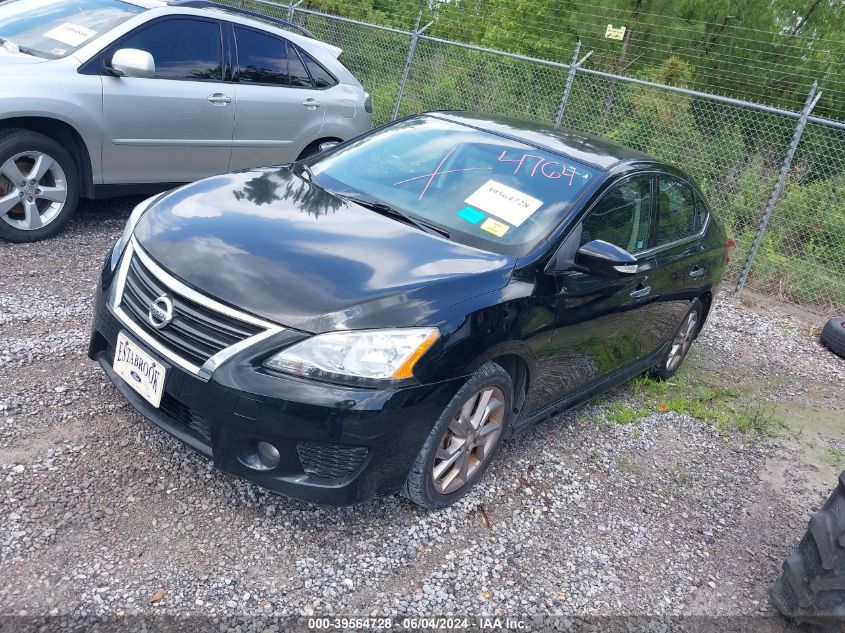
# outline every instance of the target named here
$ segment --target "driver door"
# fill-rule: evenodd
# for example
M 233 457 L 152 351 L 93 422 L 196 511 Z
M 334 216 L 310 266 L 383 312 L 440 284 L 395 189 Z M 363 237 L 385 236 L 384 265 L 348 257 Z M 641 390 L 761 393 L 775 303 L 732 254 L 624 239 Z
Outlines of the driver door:
M 642 260 L 636 273 L 609 278 L 581 271 L 566 271 L 558 274 L 559 291 L 552 345 L 554 357 L 552 364 L 560 397 L 569 396 L 634 363 L 645 354 L 640 336 L 646 305 L 650 302 L 652 269 L 651 260 Z M 593 206 L 586 216 L 567 238 L 562 248 L 568 248 L 572 256 L 579 247 L 593 240 L 603 240 L 620 247 L 635 255 L 648 249 L 653 209 L 653 179 L 651 175 L 635 175 L 612 187 Z
M 109 64 L 115 49 L 132 48 L 152 53 L 157 73 L 151 78 L 103 76 L 103 119 L 104 135 L 102 155 L 105 183 L 139 183 L 188 182 L 228 171 L 235 120 L 234 90 L 232 84 L 224 81 L 223 47 L 220 23 L 216 20 L 196 17 L 172 16 L 151 21 L 135 30 L 110 47 L 104 60 Z

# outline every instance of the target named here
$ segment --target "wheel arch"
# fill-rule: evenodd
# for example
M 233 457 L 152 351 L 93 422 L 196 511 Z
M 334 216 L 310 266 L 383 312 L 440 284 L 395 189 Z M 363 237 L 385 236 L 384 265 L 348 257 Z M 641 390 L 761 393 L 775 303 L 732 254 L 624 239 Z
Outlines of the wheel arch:
M 341 143 L 345 139 L 335 136 L 327 135 L 325 136 L 321 136 L 309 142 L 300 149 L 296 160 L 300 160 L 307 155 L 312 148 L 318 148 L 319 145 L 326 142 L 336 142 Z
M 536 363 L 534 358 L 530 351 L 517 345 L 506 345 L 493 348 L 477 358 L 467 365 L 464 371 L 465 375 L 471 375 L 483 365 L 489 362 L 493 362 L 501 366 L 509 375 L 514 387 L 513 415 L 517 415 L 521 412 L 527 398 L 528 390 L 531 383 L 533 369 Z
M 713 300 L 712 292 L 708 290 L 698 297 L 698 299 L 702 304 L 702 317 L 701 324 L 699 327 L 699 332 L 703 327 L 709 315 Z
M 0 130 L 15 128 L 28 130 L 48 136 L 68 149 L 75 162 L 81 178 L 81 193 L 83 197 L 93 197 L 93 173 L 90 154 L 81 134 L 71 125 L 58 119 L 42 116 L 19 116 L 0 120 Z

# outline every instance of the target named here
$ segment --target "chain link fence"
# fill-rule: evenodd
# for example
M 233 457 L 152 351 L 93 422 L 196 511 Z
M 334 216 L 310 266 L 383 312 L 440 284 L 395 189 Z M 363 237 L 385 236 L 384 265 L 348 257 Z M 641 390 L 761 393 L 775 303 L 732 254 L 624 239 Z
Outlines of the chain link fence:
M 724 281 L 738 292 L 751 290 L 822 313 L 845 312 L 845 123 L 812 117 L 812 98 L 801 113 L 685 89 L 689 71 L 684 62 L 671 57 L 649 80 L 613 75 L 588 68 L 576 49 L 571 63 L 551 62 L 425 35 L 425 24 L 405 31 L 263 0 L 229 0 L 235 4 L 299 23 L 321 39 L 345 49 L 340 58 L 373 95 L 375 124 L 382 124 L 397 116 L 435 109 L 470 109 L 545 122 L 596 134 L 668 161 L 687 171 L 696 179 L 737 244 Z

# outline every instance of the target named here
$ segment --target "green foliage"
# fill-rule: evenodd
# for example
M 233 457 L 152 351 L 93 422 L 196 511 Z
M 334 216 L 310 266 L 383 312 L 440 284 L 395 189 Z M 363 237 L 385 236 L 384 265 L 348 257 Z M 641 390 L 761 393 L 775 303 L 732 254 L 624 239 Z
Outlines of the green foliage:
M 658 381 L 644 375 L 635 379 L 632 384 L 632 390 L 646 410 L 665 412 L 670 411 L 711 422 L 720 430 L 735 428 L 745 433 L 758 433 L 768 436 L 774 436 L 786 427 L 786 422 L 777 412 L 773 404 L 754 399 L 743 389 L 705 383 L 682 371 L 669 381 Z

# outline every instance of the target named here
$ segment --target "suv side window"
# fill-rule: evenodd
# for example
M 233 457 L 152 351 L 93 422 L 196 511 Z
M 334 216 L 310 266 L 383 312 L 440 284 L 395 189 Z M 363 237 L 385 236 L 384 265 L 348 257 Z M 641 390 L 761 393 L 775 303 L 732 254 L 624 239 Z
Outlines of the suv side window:
M 320 64 L 306 52 L 300 49 L 299 52 L 309 71 L 314 83 L 314 86 L 318 89 L 325 89 L 337 85 L 337 80 Z
M 690 187 L 681 181 L 661 176 L 658 180 L 658 218 L 657 241 L 658 246 L 673 242 L 696 234 L 701 227 L 701 205 L 696 205 L 694 195 Z
M 288 42 L 287 47 L 287 52 L 289 64 L 290 80 L 290 85 L 296 87 L 301 87 L 312 88 L 311 79 L 302 60 L 301 60 L 296 48 Z
M 156 69 L 155 78 L 179 80 L 206 80 L 221 81 L 223 77 L 223 57 L 221 27 L 217 21 L 186 18 L 172 18 L 158 21 L 131 34 L 119 44 L 118 48 L 133 48 L 147 51 L 153 56 Z
M 238 76 L 239 82 L 274 85 L 289 85 L 290 81 L 287 46 L 286 42 L 279 38 L 253 30 L 235 26 L 235 32 L 239 71 Z
M 631 253 L 636 253 L 647 249 L 651 222 L 652 176 L 636 176 L 608 191 L 582 222 L 581 245 L 593 240 L 602 240 L 622 248 Z

